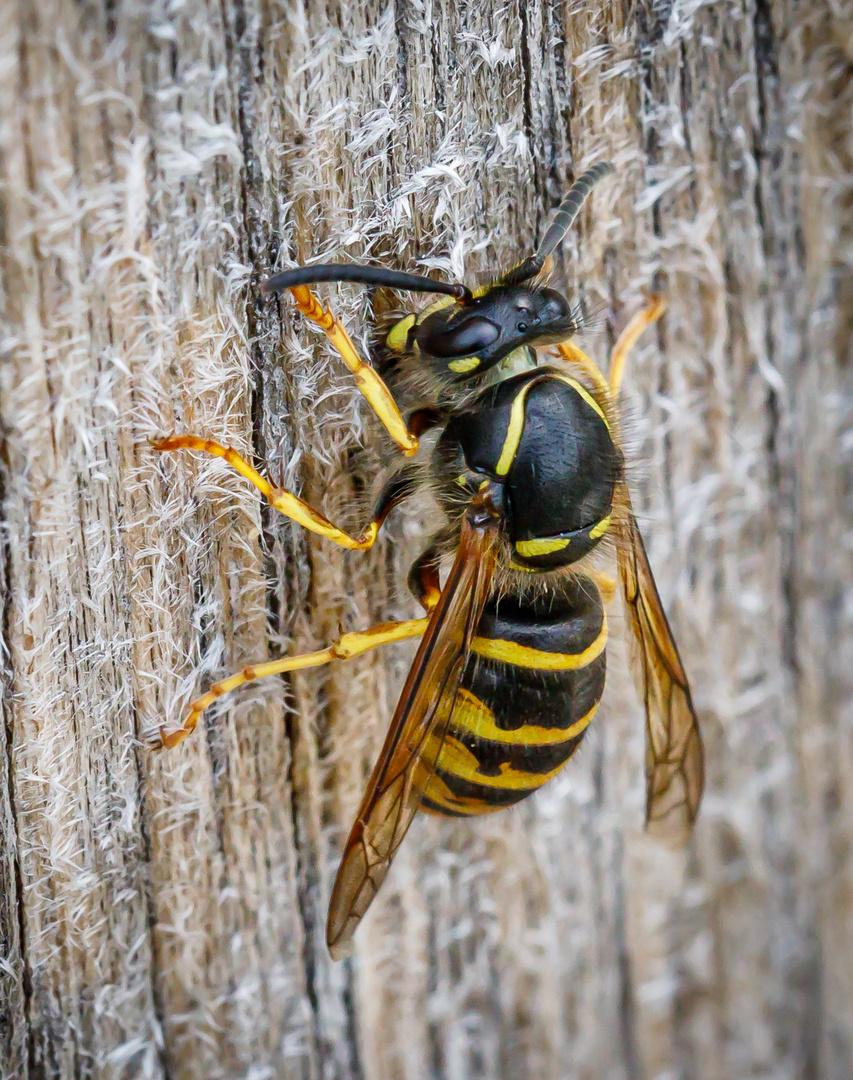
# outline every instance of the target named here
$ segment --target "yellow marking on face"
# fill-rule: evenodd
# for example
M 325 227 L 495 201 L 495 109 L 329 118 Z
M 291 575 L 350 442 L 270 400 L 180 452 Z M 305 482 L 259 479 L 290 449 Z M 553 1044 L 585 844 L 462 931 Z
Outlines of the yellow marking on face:
M 528 558 L 547 554 L 564 549 L 570 544 L 571 538 L 554 537 L 515 542 L 515 550 L 523 557 Z
M 512 403 L 507 432 L 500 456 L 495 470 L 498 475 L 505 476 L 508 472 L 516 455 L 523 431 L 525 419 L 525 405 L 527 394 L 535 383 L 530 381 L 516 395 Z
M 450 370 L 456 373 L 465 373 L 476 369 L 480 363 L 480 359 L 473 357 L 454 360 L 449 362 L 448 366 Z
M 403 352 L 407 348 L 408 342 L 408 333 L 415 323 L 416 318 L 416 314 L 411 314 L 394 325 L 388 334 L 386 340 L 387 346 L 393 350 Z
M 446 735 L 436 765 L 447 773 L 466 781 L 487 787 L 515 790 L 534 790 L 558 773 L 565 763 L 546 773 L 530 773 L 515 769 L 507 763 L 501 763 L 499 775 L 487 775 L 479 771 L 480 763 L 475 754 L 451 735 Z
M 570 741 L 586 729 L 599 706 L 599 701 L 582 717 L 565 729 L 543 727 L 531 724 L 526 724 L 517 729 L 507 730 L 497 726 L 493 712 L 470 691 L 460 688 L 452 716 L 452 722 L 455 727 L 461 728 L 478 738 L 503 744 L 540 746 L 557 744 Z
M 590 540 L 596 540 L 599 538 L 609 529 L 611 520 L 611 515 L 609 514 L 604 518 L 590 530 L 589 535 Z
M 556 378 L 573 388 L 579 395 L 598 415 L 604 423 L 609 433 L 611 431 L 606 417 L 600 405 L 584 387 L 576 380 L 568 376 L 562 375 L 557 375 Z
M 456 481 L 457 485 L 462 486 L 460 487 L 467 488 L 467 482 L 466 478 L 464 474 L 457 475 Z
M 479 656 L 500 661 L 515 666 L 540 670 L 578 670 L 588 665 L 604 651 L 607 640 L 607 625 L 605 616 L 599 636 L 581 653 L 572 654 L 552 653 L 525 646 L 506 640 L 474 637 L 471 650 Z

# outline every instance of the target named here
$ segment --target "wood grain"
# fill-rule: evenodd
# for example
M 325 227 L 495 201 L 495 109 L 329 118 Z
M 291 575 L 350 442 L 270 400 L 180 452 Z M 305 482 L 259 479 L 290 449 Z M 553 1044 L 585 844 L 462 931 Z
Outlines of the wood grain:
M 651 1078 L 847 1080 L 853 1073 L 853 442 L 853 16 L 842 3 L 544 0 L 115 2 L 16 0 L 0 18 L 0 250 L 3 271 L 0 390 L 0 1075 L 5 1078 L 88 1077 L 404 1080 Z M 414 613 L 404 574 L 430 526 L 418 510 L 399 515 L 370 554 L 344 553 L 277 518 L 218 461 L 154 455 L 147 440 L 179 429 L 227 441 L 342 524 L 354 526 L 392 452 L 315 328 L 258 290 L 270 270 L 321 256 L 477 277 L 524 255 L 574 174 L 603 157 L 616 164 L 564 246 L 557 279 L 597 313 L 582 344 L 600 358 L 649 289 L 666 293 L 669 313 L 636 351 L 625 382 L 634 497 L 700 712 L 707 749 L 708 793 L 687 852 L 666 852 L 642 837 L 642 719 L 619 646 L 611 650 L 609 690 L 584 754 L 530 804 L 476 823 L 416 822 L 359 941 L 355 959 L 333 966 L 322 941 L 326 904 L 341 845 L 413 651 L 405 646 L 223 698 L 193 737 L 171 754 L 150 754 L 144 738 L 202 688 L 245 663 L 327 644 L 339 631 Z M 345 285 L 322 290 L 363 347 L 387 321 L 389 298 Z

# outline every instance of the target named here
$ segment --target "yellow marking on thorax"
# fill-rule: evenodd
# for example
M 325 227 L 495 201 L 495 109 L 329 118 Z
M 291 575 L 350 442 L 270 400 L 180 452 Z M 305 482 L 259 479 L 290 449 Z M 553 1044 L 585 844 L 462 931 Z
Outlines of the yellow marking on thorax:
M 523 432 L 525 417 L 525 403 L 528 392 L 536 382 L 531 380 L 516 395 L 512 403 L 509 422 L 505 439 L 500 456 L 495 469 L 497 475 L 504 476 L 508 473 L 517 452 Z
M 572 387 L 587 404 L 594 410 L 604 423 L 609 433 L 610 427 L 606 415 L 599 404 L 586 388 L 581 385 L 577 380 L 565 375 L 555 375 L 553 377 Z
M 571 543 L 571 537 L 552 537 L 516 542 L 515 549 L 522 557 L 533 557 L 552 553 L 563 549 Z
M 496 364 L 485 377 L 484 385 L 494 385 L 519 374 L 534 370 L 538 365 L 535 350 L 525 345 L 518 347 Z
M 566 728 L 550 728 L 529 724 L 510 730 L 498 727 L 493 713 L 477 696 L 465 689 L 460 689 L 452 715 L 451 722 L 454 727 L 462 728 L 477 738 L 503 744 L 543 746 L 554 745 L 572 740 L 586 729 L 599 706 L 599 701 L 581 718 Z
M 525 423 L 526 397 L 528 393 L 538 380 L 533 380 L 525 385 L 516 396 L 512 403 L 507 433 L 495 471 L 500 476 L 504 476 L 508 473 L 519 447 Z M 610 427 L 604 412 L 592 395 L 576 380 L 568 376 L 559 374 L 550 376 L 568 385 L 593 409 L 603 422 L 609 433 Z M 535 554 L 545 554 L 540 551 Z
M 474 637 L 471 650 L 478 655 L 520 667 L 542 670 L 578 670 L 586 666 L 603 653 L 607 640 L 607 624 L 606 617 L 603 612 L 603 618 L 601 630 L 595 640 L 582 652 L 574 654 L 567 654 L 547 652 L 501 639 Z
M 528 558 L 549 554 L 563 549 L 571 543 L 572 536 L 567 537 L 547 537 L 524 541 L 517 541 L 514 546 L 516 551 L 523 557 Z M 611 516 L 609 513 L 589 530 L 589 540 L 596 541 L 610 528 Z M 584 530 L 578 530 L 579 534 Z
M 474 754 L 453 736 L 447 734 L 435 766 L 461 779 L 486 787 L 515 790 L 534 790 L 558 773 L 564 763 L 545 773 L 530 773 L 515 769 L 507 763 L 501 763 L 499 775 L 489 775 L 479 772 L 480 762 Z
M 611 515 L 609 514 L 595 525 L 589 532 L 589 538 L 592 540 L 596 540 L 604 534 L 609 529 L 611 520 Z

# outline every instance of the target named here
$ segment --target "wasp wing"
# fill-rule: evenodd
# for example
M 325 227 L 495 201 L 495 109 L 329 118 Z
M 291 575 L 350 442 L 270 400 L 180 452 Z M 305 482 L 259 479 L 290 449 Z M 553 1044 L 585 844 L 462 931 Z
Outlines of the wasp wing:
M 491 514 L 469 511 L 465 519 L 455 560 L 410 669 L 379 758 L 368 783 L 358 814 L 348 838 L 332 892 L 327 927 L 327 941 L 333 958 L 344 954 L 346 945 L 377 892 L 412 821 L 439 755 L 473 638 L 488 596 L 494 571 L 493 548 L 498 519 Z
M 646 826 L 652 835 L 671 841 L 683 840 L 694 823 L 704 785 L 704 756 L 697 718 L 684 668 L 652 574 L 643 540 L 633 514 L 627 487 L 620 483 L 619 500 L 622 504 L 622 541 L 618 545 L 618 563 L 625 602 L 633 633 L 632 663 L 641 688 L 646 717 L 646 775 L 647 789 Z

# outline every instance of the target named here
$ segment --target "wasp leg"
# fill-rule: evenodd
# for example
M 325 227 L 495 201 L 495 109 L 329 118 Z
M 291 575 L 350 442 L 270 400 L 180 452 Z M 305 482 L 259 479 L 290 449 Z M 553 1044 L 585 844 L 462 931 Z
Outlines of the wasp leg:
M 618 396 L 628 354 L 644 330 L 659 319 L 665 309 L 666 303 L 659 295 L 651 298 L 647 306 L 635 314 L 621 333 L 611 353 L 610 361 L 609 390 L 613 398 Z
M 598 588 L 605 605 L 610 603 L 613 599 L 616 593 L 617 587 L 617 583 L 615 578 L 609 574 L 596 568 L 586 568 L 584 572 L 595 584 Z
M 447 414 L 445 410 L 435 407 L 424 407 L 414 411 L 408 416 L 407 426 L 410 433 L 419 438 L 423 434 L 439 425 L 447 420 Z
M 245 684 L 278 674 L 321 666 L 336 660 L 348 660 L 382 645 L 420 636 L 426 630 L 428 618 L 378 624 L 364 631 L 343 634 L 327 648 L 313 652 L 248 666 L 231 676 L 215 684 L 203 695 L 191 703 L 187 716 L 180 727 L 172 731 L 161 730 L 155 747 L 171 749 L 193 732 L 204 710 L 221 696 Z
M 394 399 L 383 380 L 376 371 L 362 361 L 347 331 L 332 313 L 330 308 L 324 308 L 307 286 L 296 286 L 290 289 L 299 311 L 322 328 L 350 371 L 354 376 L 359 389 L 402 452 L 409 457 L 418 449 L 418 436 L 410 431 Z
M 408 588 L 415 598 L 427 612 L 431 612 L 440 598 L 441 592 L 439 573 L 441 559 L 443 548 L 438 537 L 419 555 L 411 567 L 408 576 Z
M 610 385 L 607 379 L 591 358 L 578 346 L 570 341 L 558 343 L 557 348 L 562 357 L 582 370 L 588 375 L 595 385 L 596 389 L 604 395 L 605 401 L 610 399 Z
M 415 467 L 406 467 L 393 476 L 379 496 L 371 522 L 358 536 L 353 536 L 334 525 L 323 515 L 301 499 L 284 489 L 274 487 L 235 450 L 213 441 L 190 435 L 173 435 L 152 442 L 153 448 L 159 451 L 172 451 L 180 449 L 199 450 L 223 459 L 258 489 L 276 510 L 309 530 L 333 541 L 339 545 L 351 550 L 368 550 L 373 544 L 386 517 L 396 505 L 413 492 L 416 485 Z

